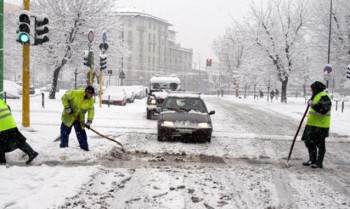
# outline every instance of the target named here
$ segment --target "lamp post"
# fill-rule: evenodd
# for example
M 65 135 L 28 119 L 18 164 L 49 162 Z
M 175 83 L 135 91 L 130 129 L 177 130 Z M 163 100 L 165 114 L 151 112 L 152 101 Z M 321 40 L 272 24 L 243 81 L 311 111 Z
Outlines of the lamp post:
M 334 0 L 330 0 L 330 7 L 329 22 L 329 32 L 328 47 L 328 58 L 327 63 L 330 64 L 330 50 L 331 38 L 332 22 L 332 1 Z M 329 80 L 327 77 L 326 82 L 326 86 L 328 90 L 328 84 Z
M 122 43 L 123 46 L 121 47 L 124 47 L 124 40 L 125 26 L 124 28 L 125 22 L 126 22 L 131 20 L 135 18 L 136 17 L 140 16 L 140 14 L 137 14 L 127 18 L 123 18 L 123 19 L 120 24 L 122 24 L 122 31 L 121 35 Z M 121 87 L 123 84 L 123 79 L 125 79 L 124 66 L 124 56 L 122 53 L 121 62 L 121 71 L 120 69 L 119 79 L 121 79 Z

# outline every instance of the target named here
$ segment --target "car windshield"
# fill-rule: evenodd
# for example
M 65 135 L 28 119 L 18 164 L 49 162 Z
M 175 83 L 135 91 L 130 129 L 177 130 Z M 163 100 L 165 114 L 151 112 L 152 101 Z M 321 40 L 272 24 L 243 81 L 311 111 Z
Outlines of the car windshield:
M 207 113 L 207 110 L 202 100 L 197 98 L 168 98 L 165 102 L 163 107 L 163 111 L 168 111 L 170 110 L 188 112 L 192 111 L 204 113 Z

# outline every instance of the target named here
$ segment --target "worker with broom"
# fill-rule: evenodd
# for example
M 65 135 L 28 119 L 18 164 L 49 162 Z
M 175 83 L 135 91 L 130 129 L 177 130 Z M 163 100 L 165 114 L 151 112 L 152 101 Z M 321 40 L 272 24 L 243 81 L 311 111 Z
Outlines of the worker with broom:
M 323 168 L 323 160 L 325 155 L 326 149 L 325 142 L 325 138 L 329 136 L 329 132 L 331 117 L 331 99 L 327 92 L 323 91 L 327 88 L 322 82 L 316 81 L 311 86 L 312 95 L 311 98 L 308 102 L 309 108 L 308 116 L 306 124 L 303 135 L 301 140 L 304 141 L 309 153 L 309 160 L 303 163 L 304 166 L 311 166 L 311 168 Z
M 62 97 L 62 103 L 64 108 L 61 119 L 62 121 L 60 131 L 60 148 L 68 147 L 69 136 L 73 125 L 75 130 L 78 141 L 81 149 L 89 151 L 86 132 L 83 127 L 85 127 L 89 129 L 94 117 L 94 97 L 95 91 L 93 86 L 88 86 L 84 89 L 78 90 L 71 90 L 65 93 Z M 85 115 L 87 112 L 87 120 L 85 123 Z

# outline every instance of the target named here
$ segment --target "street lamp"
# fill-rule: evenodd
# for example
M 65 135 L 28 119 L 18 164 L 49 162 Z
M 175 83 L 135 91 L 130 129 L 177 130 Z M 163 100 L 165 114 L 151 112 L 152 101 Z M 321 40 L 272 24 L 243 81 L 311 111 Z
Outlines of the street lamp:
M 122 32 L 121 37 L 122 41 L 122 45 L 124 48 L 124 36 L 125 28 L 124 26 L 126 21 L 129 21 L 135 18 L 136 17 L 140 16 L 140 14 L 138 14 L 125 18 L 123 18 L 120 24 L 122 24 Z M 124 66 L 124 54 L 122 54 L 121 61 L 121 71 L 120 69 L 119 79 L 121 79 L 121 85 L 123 85 L 123 79 L 125 79 Z
M 332 1 L 334 0 L 330 0 L 330 7 L 329 22 L 329 32 L 328 47 L 328 58 L 327 63 L 330 64 L 330 50 L 331 38 L 332 22 Z M 326 78 L 326 86 L 328 90 L 328 86 L 329 78 Z

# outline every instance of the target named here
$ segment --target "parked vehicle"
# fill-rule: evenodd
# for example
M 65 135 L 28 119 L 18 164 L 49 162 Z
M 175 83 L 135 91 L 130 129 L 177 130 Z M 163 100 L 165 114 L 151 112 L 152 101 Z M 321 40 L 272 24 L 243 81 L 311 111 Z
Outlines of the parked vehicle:
M 6 92 L 6 98 L 9 99 L 20 99 L 20 95 L 22 94 L 22 86 L 18 85 L 16 82 L 9 80 L 4 80 L 4 92 Z
M 36 90 L 35 91 L 34 85 L 30 85 L 29 93 L 31 94 L 35 94 Z M 15 82 L 20 86 L 21 86 L 22 89 L 22 83 L 20 80 L 19 82 Z M 22 92 L 21 90 L 21 94 L 22 96 Z
M 103 92 L 102 99 L 102 104 L 123 105 L 122 106 L 126 105 L 127 101 L 127 96 L 125 91 L 123 87 L 122 89 L 122 86 L 110 86 Z
M 175 92 L 169 94 L 166 98 L 160 110 L 160 113 L 158 117 L 157 128 L 157 135 L 158 141 L 171 140 L 178 138 L 180 138 L 184 141 L 190 140 L 196 142 L 211 142 L 212 131 L 213 129 L 210 115 L 215 114 L 215 111 L 210 111 L 208 114 L 207 108 L 204 102 L 200 97 L 200 93 L 193 93 Z
M 129 86 L 130 90 L 131 88 L 134 93 L 135 97 L 135 99 L 141 99 L 145 97 L 146 97 L 146 90 L 144 89 L 147 89 L 143 86 L 139 86 L 135 85 L 136 86 Z
M 172 91 L 176 91 L 180 90 L 181 86 L 181 81 L 178 77 L 173 75 L 174 76 L 155 76 L 150 79 L 150 89 L 149 94 L 147 98 L 146 117 L 148 119 L 152 119 L 152 117 L 158 115 L 161 107 L 165 98 L 168 94 L 168 93 Z
M 127 97 L 127 103 L 133 103 L 135 99 L 135 90 L 131 87 L 133 86 L 123 86 L 124 91 L 125 90 Z

